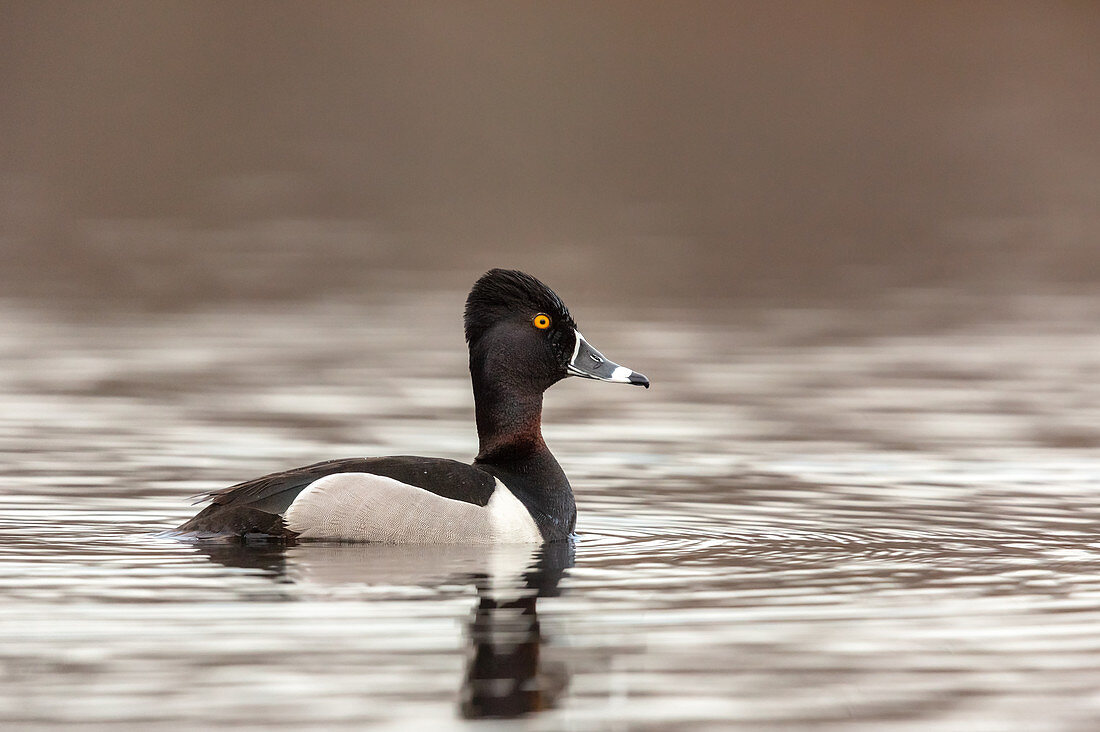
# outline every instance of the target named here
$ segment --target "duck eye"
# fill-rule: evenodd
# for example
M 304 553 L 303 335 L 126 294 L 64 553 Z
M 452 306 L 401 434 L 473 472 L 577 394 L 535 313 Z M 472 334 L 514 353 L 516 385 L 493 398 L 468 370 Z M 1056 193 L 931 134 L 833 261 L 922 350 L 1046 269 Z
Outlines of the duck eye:
M 549 316 L 543 313 L 539 313 L 534 317 L 532 322 L 536 328 L 544 330 L 550 327 L 551 323 Z

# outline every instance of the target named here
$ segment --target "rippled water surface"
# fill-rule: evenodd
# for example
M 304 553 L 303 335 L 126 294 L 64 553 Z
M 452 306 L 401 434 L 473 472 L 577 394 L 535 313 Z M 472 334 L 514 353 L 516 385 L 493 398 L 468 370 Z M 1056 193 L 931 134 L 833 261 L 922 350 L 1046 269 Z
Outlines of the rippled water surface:
M 902 305 L 862 314 L 836 311 L 676 309 L 626 312 L 572 305 L 588 338 L 608 356 L 650 375 L 651 391 L 569 380 L 548 393 L 545 436 L 574 483 L 580 511 L 577 545 L 556 550 L 305 545 L 288 548 L 189 545 L 156 535 L 193 513 L 188 496 L 256 475 L 330 457 L 410 453 L 469 459 L 477 448 L 459 319 L 462 293 L 370 302 L 130 316 L 63 316 L 9 302 L 0 332 L 0 720 L 5 728 L 157 729 L 225 724 L 260 727 L 443 729 L 482 726 L 490 716 L 530 729 L 1096 729 L 1100 722 L 1100 311 L 1094 302 L 1054 298 L 1021 301 L 1010 308 L 923 322 Z

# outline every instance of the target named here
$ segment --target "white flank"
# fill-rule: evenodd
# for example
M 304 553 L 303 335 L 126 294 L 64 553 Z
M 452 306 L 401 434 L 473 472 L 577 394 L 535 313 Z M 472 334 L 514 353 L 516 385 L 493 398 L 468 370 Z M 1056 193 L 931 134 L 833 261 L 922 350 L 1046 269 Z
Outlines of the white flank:
M 407 543 L 438 544 L 501 544 L 542 543 L 542 538 L 537 526 L 524 505 L 499 481 L 487 505 L 483 507 L 439 496 L 431 492 L 387 477 L 364 473 L 338 473 L 317 480 L 300 493 L 285 513 L 286 526 L 303 538 L 400 544 Z

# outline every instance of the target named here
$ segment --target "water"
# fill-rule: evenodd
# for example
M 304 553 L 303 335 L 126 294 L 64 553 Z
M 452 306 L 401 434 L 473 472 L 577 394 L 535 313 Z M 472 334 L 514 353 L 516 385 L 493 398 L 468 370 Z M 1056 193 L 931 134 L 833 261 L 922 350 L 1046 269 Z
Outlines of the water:
M 186 497 L 256 475 L 329 457 L 410 453 L 469 459 L 476 447 L 459 316 L 462 292 L 329 303 L 89 317 L 8 301 L 0 328 L 0 455 L 0 722 L 5 728 L 166 729 L 232 724 L 245 728 L 466 729 L 494 716 L 522 729 L 1088 730 L 1100 725 L 1100 451 L 1100 337 L 1094 300 L 1033 297 L 987 309 L 932 293 L 862 311 L 698 308 L 600 309 L 572 303 L 586 336 L 609 357 L 651 376 L 651 391 L 569 380 L 547 394 L 546 437 L 574 483 L 580 511 L 576 546 L 545 553 L 529 548 L 429 548 L 305 545 L 288 548 L 193 546 L 156 535 L 194 513 Z

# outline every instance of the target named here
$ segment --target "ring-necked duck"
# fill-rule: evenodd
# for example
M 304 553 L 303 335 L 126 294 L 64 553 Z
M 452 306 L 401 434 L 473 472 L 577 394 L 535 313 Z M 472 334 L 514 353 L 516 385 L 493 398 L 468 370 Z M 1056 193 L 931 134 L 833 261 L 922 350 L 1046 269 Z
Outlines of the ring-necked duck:
M 566 540 L 573 534 L 576 516 L 575 501 L 568 479 L 544 442 L 541 432 L 542 395 L 552 385 L 570 375 L 649 387 L 646 376 L 609 361 L 583 339 L 565 305 L 553 291 L 537 279 L 519 271 L 493 269 L 477 280 L 466 301 L 465 322 L 480 450 L 472 465 L 447 459 L 405 456 L 332 460 L 262 477 L 206 494 L 211 504 L 177 530 L 196 537 L 271 537 L 395 543 L 525 543 Z

